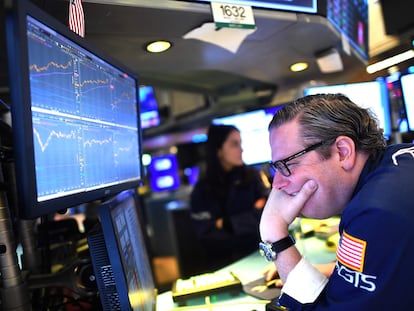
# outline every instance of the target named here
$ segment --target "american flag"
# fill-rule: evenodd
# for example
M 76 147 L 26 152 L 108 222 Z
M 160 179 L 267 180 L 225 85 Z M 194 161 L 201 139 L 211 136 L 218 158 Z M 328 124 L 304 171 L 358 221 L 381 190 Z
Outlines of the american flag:
M 84 37 L 85 31 L 85 25 L 84 14 L 82 4 L 82 0 L 69 0 L 69 26 L 70 30 L 71 30 L 79 35 L 79 36 Z
M 366 241 L 356 238 L 350 235 L 345 232 L 343 232 L 339 245 L 337 249 L 336 255 L 339 262 L 348 267 L 359 272 L 363 271 L 365 255 L 366 247 Z

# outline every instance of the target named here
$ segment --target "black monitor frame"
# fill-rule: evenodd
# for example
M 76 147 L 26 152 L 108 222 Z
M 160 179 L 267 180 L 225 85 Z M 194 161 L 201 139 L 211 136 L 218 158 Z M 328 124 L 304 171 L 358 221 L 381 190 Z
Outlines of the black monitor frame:
M 90 45 L 87 41 L 71 31 L 64 25 L 46 13 L 37 6 L 28 0 L 12 1 L 12 7 L 7 8 L 6 15 L 8 56 L 11 100 L 12 124 L 17 193 L 19 197 L 18 208 L 18 217 L 23 218 L 34 218 L 87 202 L 112 196 L 120 191 L 137 187 L 142 183 L 143 169 L 141 161 L 142 143 L 139 113 L 139 86 L 136 74 L 119 62 Z M 136 131 L 134 124 L 132 133 L 137 132 L 137 139 L 132 142 L 137 145 L 136 155 L 139 157 L 137 163 L 131 164 L 134 176 L 119 179 L 92 186 L 87 185 L 70 193 L 64 193 L 38 200 L 36 173 L 34 132 L 32 116 L 28 43 L 28 37 L 26 21 L 28 15 L 42 24 L 46 25 L 60 36 L 69 44 L 79 48 L 85 58 L 94 57 L 103 64 L 125 75 L 126 79 L 132 79 L 135 85 L 130 89 L 135 89 L 136 94 L 132 95 L 136 103 Z
M 155 311 L 157 292 L 154 281 L 154 276 L 148 250 L 148 242 L 145 235 L 145 229 L 137 194 L 135 190 L 124 191 L 102 203 L 98 205 L 101 226 L 96 231 L 92 230 L 88 237 L 88 242 L 92 261 L 103 310 L 130 310 Z

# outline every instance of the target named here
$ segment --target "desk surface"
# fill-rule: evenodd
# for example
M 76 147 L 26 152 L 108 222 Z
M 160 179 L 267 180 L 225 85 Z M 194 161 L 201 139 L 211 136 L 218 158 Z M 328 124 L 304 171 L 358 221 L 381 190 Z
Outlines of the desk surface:
M 179 307 L 173 302 L 171 290 L 159 295 L 157 301 L 157 311 L 180 310 L 237 311 L 264 311 L 267 301 L 258 299 L 248 295 L 242 294 L 216 303 L 207 301 L 204 305 L 196 306 Z M 230 271 L 237 275 L 243 285 L 262 277 L 262 270 L 269 264 L 260 256 L 259 252 L 256 252 L 219 270 L 220 271 Z M 310 237 L 303 240 L 297 241 L 297 247 L 306 257 L 312 263 L 327 263 L 335 260 L 335 252 L 328 251 L 325 246 L 325 241 L 314 237 Z

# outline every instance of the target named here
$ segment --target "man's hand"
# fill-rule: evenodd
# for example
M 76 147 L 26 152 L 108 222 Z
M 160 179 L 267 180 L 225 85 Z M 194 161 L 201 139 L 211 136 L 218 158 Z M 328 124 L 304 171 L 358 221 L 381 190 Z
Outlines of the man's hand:
M 317 189 L 317 185 L 313 180 L 309 180 L 302 186 L 301 190 L 294 195 L 288 195 L 285 191 L 274 188 L 272 188 L 262 214 L 260 224 L 260 229 L 261 239 L 264 241 L 274 242 L 288 235 L 288 227 L 300 213 L 306 203 L 310 197 Z
M 265 281 L 269 281 L 278 277 L 278 272 L 275 264 L 273 263 L 269 263 L 262 271 L 262 273 L 265 277 Z

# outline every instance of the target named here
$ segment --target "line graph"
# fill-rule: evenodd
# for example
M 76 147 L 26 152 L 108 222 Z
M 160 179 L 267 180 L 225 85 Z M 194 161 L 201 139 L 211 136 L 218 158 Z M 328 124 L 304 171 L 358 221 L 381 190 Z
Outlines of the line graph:
M 85 163 L 84 170 L 86 178 L 86 182 L 88 186 L 100 185 L 101 184 L 116 181 L 118 180 L 118 176 L 114 162 L 113 137 L 113 130 L 110 128 L 101 128 L 89 126 L 83 129 L 83 143 L 82 141 Z
M 38 196 L 47 195 L 55 192 L 72 190 L 81 188 L 83 183 L 82 178 L 82 159 L 79 150 L 78 139 L 79 135 L 77 127 L 70 123 L 57 119 L 42 119 L 34 118 L 33 129 L 33 135 L 35 155 L 37 186 Z
M 75 130 L 72 130 L 68 133 L 64 133 L 60 130 L 56 131 L 55 130 L 51 130 L 48 136 L 45 141 L 43 141 L 39 132 L 37 128 L 35 126 L 34 130 L 34 134 L 35 140 L 39 145 L 42 152 L 46 152 L 45 151 L 49 145 L 49 143 L 54 139 L 52 138 L 61 139 L 67 139 L 65 140 L 77 139 L 76 132 Z
M 132 130 L 128 133 L 124 132 L 116 132 L 114 136 L 114 147 L 116 164 L 119 175 L 121 179 L 126 179 L 133 178 L 138 172 L 131 169 L 133 167 L 140 168 L 140 159 L 137 155 L 139 154 L 139 146 L 137 137 Z
M 35 172 L 38 201 L 46 201 L 52 198 L 56 198 L 93 191 L 135 180 L 140 177 L 140 157 L 138 128 L 139 122 L 138 95 L 137 80 L 104 59 L 56 33 L 40 28 L 39 24 L 35 23 L 28 27 L 28 68 L 30 88 L 30 107 L 26 110 L 31 113 L 32 123 L 27 134 L 30 138 L 24 143 L 33 144 L 33 161 Z
M 62 49 L 52 45 L 46 44 L 38 40 L 28 40 L 29 50 L 29 62 L 30 84 L 32 99 L 32 106 L 42 108 L 69 113 L 74 113 L 78 110 L 76 99 L 77 94 L 74 90 L 73 83 L 73 77 L 75 73 L 74 60 L 72 56 L 68 54 L 66 49 Z
M 51 61 L 44 66 L 40 66 L 37 64 L 33 64 L 29 66 L 29 70 L 32 71 L 39 73 L 43 72 L 48 71 L 50 67 L 58 69 L 66 70 L 70 69 L 73 65 L 71 60 L 70 60 L 66 63 L 68 64 L 60 64 L 56 62 L 52 61 Z

